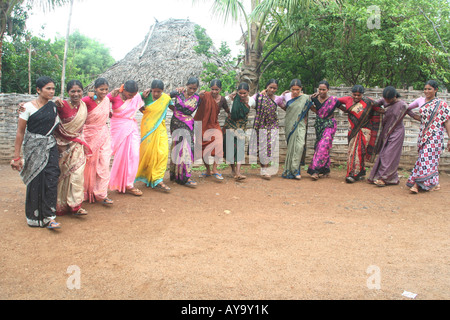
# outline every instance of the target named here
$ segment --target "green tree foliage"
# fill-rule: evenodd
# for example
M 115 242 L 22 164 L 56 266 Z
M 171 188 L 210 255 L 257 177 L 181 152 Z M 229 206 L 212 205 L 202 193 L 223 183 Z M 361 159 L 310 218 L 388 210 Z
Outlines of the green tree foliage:
M 203 70 L 199 78 L 204 82 L 208 84 L 214 79 L 220 79 L 222 83 L 222 94 L 228 92 L 230 93 L 234 91 L 237 86 L 236 82 L 237 80 L 237 73 L 234 67 L 236 63 L 235 59 L 231 58 L 231 50 L 225 42 L 222 42 L 216 58 L 217 62 L 215 63 L 211 62 L 203 63 Z M 210 58 L 212 57 L 211 50 L 213 43 L 212 39 L 207 34 L 205 29 L 197 25 L 195 27 L 195 32 L 199 45 L 193 48 L 197 54 L 202 55 L 202 54 Z M 208 89 L 208 86 L 205 86 L 200 89 L 204 90 Z
M 265 47 L 265 56 L 292 30 L 299 30 L 289 42 L 275 49 L 263 64 L 264 72 L 263 79 L 278 77 L 285 87 L 290 78 L 299 78 L 309 87 L 317 87 L 317 82 L 325 78 L 333 85 L 346 85 L 361 84 L 367 86 L 388 86 L 422 88 L 425 81 L 429 79 L 436 79 L 447 87 L 450 79 L 450 57 L 448 53 L 450 40 L 450 3 L 445 0 L 428 1 L 371 0 L 316 3 L 313 9 L 289 17 L 291 22 L 290 29 L 281 30 Z
M 30 47 L 32 51 L 31 68 L 32 88 L 34 93 L 34 83 L 37 78 L 44 75 L 52 77 L 55 81 L 57 86 L 57 92 L 60 90 L 59 85 L 62 69 L 62 61 L 64 53 L 64 47 L 65 39 L 59 38 L 52 41 L 33 36 L 28 40 L 24 37 L 20 37 L 4 43 L 3 72 L 2 92 L 28 92 L 28 51 Z M 75 31 L 70 37 L 69 44 L 68 66 L 66 72 L 66 80 L 78 79 L 86 86 L 115 62 L 108 50 L 104 45 Z

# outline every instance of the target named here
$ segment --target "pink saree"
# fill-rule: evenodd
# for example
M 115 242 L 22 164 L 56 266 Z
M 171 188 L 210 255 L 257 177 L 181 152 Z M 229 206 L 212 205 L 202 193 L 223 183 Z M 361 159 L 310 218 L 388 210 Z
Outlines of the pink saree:
M 92 155 L 87 158 L 84 174 L 84 200 L 90 203 L 107 198 L 109 180 L 110 176 L 111 142 L 110 134 L 107 122 L 109 118 L 110 104 L 109 98 L 105 97 L 102 102 L 91 110 L 88 107 L 88 116 L 83 131 L 85 140 L 90 147 Z
M 135 118 L 136 113 L 144 104 L 140 95 L 138 93 L 135 97 L 126 101 L 119 107 L 113 110 L 113 114 L 110 120 L 112 148 L 112 154 L 114 158 L 111 170 L 111 175 L 109 185 L 110 190 L 116 190 L 125 193 L 127 189 L 133 188 L 136 175 L 138 170 L 140 153 L 140 131 Z

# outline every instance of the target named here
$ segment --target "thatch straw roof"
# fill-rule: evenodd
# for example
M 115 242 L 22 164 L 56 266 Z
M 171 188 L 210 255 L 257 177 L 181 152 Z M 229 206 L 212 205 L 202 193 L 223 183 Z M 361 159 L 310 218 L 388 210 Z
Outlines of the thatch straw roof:
M 149 32 L 143 42 L 133 49 L 121 60 L 116 63 L 105 72 L 99 76 L 108 80 L 111 89 L 116 88 L 128 80 L 135 80 L 139 85 L 140 90 L 150 87 L 152 80 L 157 79 L 164 81 L 166 92 L 181 86 L 184 86 L 189 77 L 199 77 L 202 72 L 204 62 L 210 62 L 218 65 L 222 65 L 221 61 L 217 59 L 217 50 L 211 47 L 212 55 L 211 59 L 194 51 L 194 47 L 198 45 L 198 41 L 196 36 L 194 30 L 196 24 L 188 20 L 170 19 L 162 22 L 157 22 L 150 28 Z M 90 84 L 85 90 L 93 90 L 93 84 Z

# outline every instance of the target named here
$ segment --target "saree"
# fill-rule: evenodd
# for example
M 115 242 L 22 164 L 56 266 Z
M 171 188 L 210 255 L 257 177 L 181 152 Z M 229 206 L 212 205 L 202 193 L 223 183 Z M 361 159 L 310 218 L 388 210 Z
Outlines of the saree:
M 371 161 L 374 154 L 375 145 L 377 144 L 381 123 L 381 116 L 372 110 L 372 108 L 374 101 L 365 97 L 363 99 L 347 108 L 348 117 L 350 128 L 348 135 L 348 144 L 349 146 L 347 160 L 347 172 L 346 177 L 351 177 L 357 180 L 361 179 L 366 176 L 365 160 Z M 352 97 L 348 97 L 346 102 L 349 104 L 348 100 L 352 100 Z
M 218 118 L 220 110 L 224 105 L 226 109 L 227 104 L 225 98 L 221 97 L 219 104 L 215 101 L 210 92 L 205 92 L 204 95 L 200 101 L 198 108 L 194 117 L 194 122 L 201 121 L 202 127 L 202 157 L 208 156 L 212 156 L 216 159 L 221 159 L 223 156 L 223 136 L 221 128 L 219 124 Z
M 170 169 L 170 180 L 182 185 L 187 183 L 191 176 L 191 171 L 194 160 L 194 119 L 192 115 L 197 109 L 200 102 L 199 95 L 195 94 L 188 98 L 185 97 L 183 93 L 179 94 L 176 94 L 176 99 L 174 105 L 174 110 L 170 125 L 170 130 L 172 138 L 171 158 Z
M 261 164 L 268 165 L 272 157 L 275 150 L 272 150 L 278 137 L 279 127 L 279 122 L 277 114 L 277 110 L 278 104 L 272 99 L 265 94 L 257 94 L 255 98 L 256 104 L 256 113 L 253 128 L 254 130 L 250 138 L 249 153 L 253 156 L 259 156 Z
M 418 150 L 419 156 L 411 173 L 406 184 L 409 187 L 413 187 L 416 183 L 422 190 L 430 190 L 439 185 L 439 173 L 438 168 L 441 154 L 444 148 L 444 123 L 450 119 L 450 109 L 446 102 L 440 99 L 436 98 L 421 106 L 419 109 L 421 120 L 418 139 Z
M 298 97 L 289 100 L 286 105 L 285 131 L 287 146 L 287 151 L 284 170 L 283 169 L 282 177 L 288 179 L 292 179 L 301 174 L 301 162 L 303 155 L 305 145 L 306 129 L 306 121 L 308 112 L 312 104 L 309 96 L 303 94 Z
M 59 179 L 58 186 L 57 206 L 56 209 L 57 215 L 62 215 L 68 212 L 77 212 L 84 200 L 84 170 L 86 162 L 86 155 L 91 153 L 89 147 L 82 137 L 83 129 L 87 116 L 87 109 L 86 105 L 82 100 L 78 109 L 74 108 L 72 109 L 68 102 L 64 100 L 62 108 L 58 108 L 58 112 L 61 122 L 59 126 L 56 130 L 56 139 L 60 156 L 59 157 L 59 165 L 61 172 Z
M 109 118 L 110 106 L 110 100 L 106 96 L 98 106 L 94 100 L 93 102 L 94 106 L 93 110 L 88 107 L 88 113 L 85 125 L 83 131 L 85 141 L 89 146 L 92 152 L 87 158 L 84 174 L 84 200 L 91 203 L 99 199 L 103 199 L 107 198 L 110 175 L 111 143 L 110 133 L 107 123 Z M 92 100 L 90 97 L 86 99 Z
M 161 97 L 155 101 L 153 101 L 151 94 L 144 100 L 145 104 L 145 108 L 143 111 L 143 117 L 141 123 L 141 134 L 140 157 L 137 175 L 135 181 L 140 181 L 153 188 L 162 182 L 167 168 L 168 156 L 169 151 L 168 138 L 165 120 L 168 108 L 172 101 L 169 95 L 163 93 Z
M 50 101 L 27 119 L 27 128 L 23 143 L 23 148 L 24 166 L 20 174 L 23 181 L 27 187 L 25 209 L 27 224 L 31 227 L 46 227 L 50 222 L 56 218 L 57 190 L 58 180 L 60 173 L 58 161 L 59 153 L 53 133 L 59 122 L 56 105 Z
M 333 140 L 337 130 L 337 122 L 333 115 L 336 109 L 341 104 L 336 96 L 331 96 L 321 104 L 317 99 L 313 99 L 316 106 L 316 118 L 314 126 L 316 135 L 316 139 L 314 149 L 314 154 L 310 165 L 307 172 L 311 175 L 316 174 L 326 174 L 330 173 L 330 169 L 331 161 L 330 154 L 333 144 Z
M 224 157 L 227 163 L 233 164 L 245 162 L 245 142 L 246 136 L 245 132 L 248 121 L 248 117 L 250 109 L 250 106 L 242 102 L 238 94 L 233 101 L 231 112 L 231 116 L 226 118 L 223 128 L 223 136 L 224 134 L 223 145 Z
M 377 180 L 381 180 L 387 185 L 399 183 L 398 168 L 400 162 L 405 134 L 405 128 L 403 122 L 405 115 L 411 112 L 407 105 L 404 101 L 400 100 L 391 105 L 387 105 L 383 99 L 376 102 L 379 104 L 384 104 L 387 108 L 384 114 L 382 122 L 382 128 L 375 152 L 378 156 L 371 171 L 368 181 L 372 183 Z
M 113 160 L 109 185 L 110 190 L 116 190 L 120 192 L 125 193 L 127 189 L 133 188 L 139 164 L 140 150 L 140 135 L 138 126 L 135 117 L 137 112 L 144 104 L 140 95 L 136 94 L 134 98 L 126 100 L 120 107 L 114 108 L 110 121 L 111 141 Z

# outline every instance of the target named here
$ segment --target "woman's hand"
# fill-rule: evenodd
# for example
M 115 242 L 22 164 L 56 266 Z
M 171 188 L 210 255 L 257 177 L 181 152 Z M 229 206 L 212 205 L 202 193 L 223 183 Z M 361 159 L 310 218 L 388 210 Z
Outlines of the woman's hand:
M 117 88 L 111 91 L 111 96 L 113 97 L 117 97 L 120 92 L 120 88 Z
M 25 112 L 26 108 L 24 107 L 25 103 L 23 102 L 21 102 L 18 107 L 17 112 L 17 113 L 21 114 L 19 113 Z
M 147 98 L 152 91 L 152 89 L 145 89 L 147 90 L 143 91 L 143 94 L 142 94 L 145 99 Z
M 20 159 L 16 161 L 12 159 L 10 164 L 13 170 L 21 171 L 23 169 L 23 165 L 24 165 L 23 159 Z
M 62 108 L 64 107 L 63 100 L 59 98 L 55 100 L 55 104 L 56 104 L 58 108 Z

